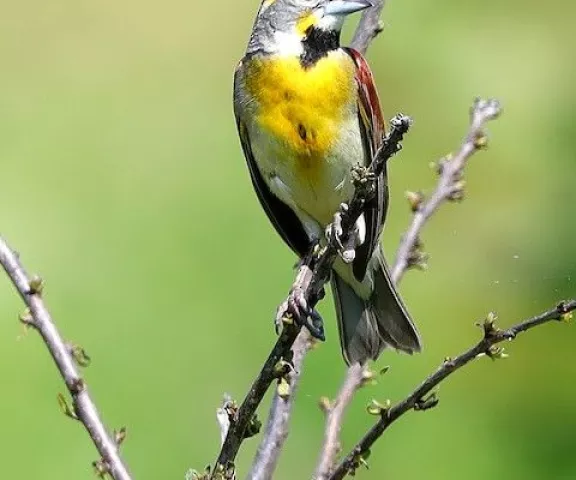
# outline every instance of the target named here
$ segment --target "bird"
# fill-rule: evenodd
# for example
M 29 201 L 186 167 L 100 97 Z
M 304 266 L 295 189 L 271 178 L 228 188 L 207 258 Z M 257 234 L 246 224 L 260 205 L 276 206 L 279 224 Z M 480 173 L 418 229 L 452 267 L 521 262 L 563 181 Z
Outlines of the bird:
M 373 6 L 368 0 L 263 0 L 258 11 L 245 53 L 234 72 L 233 101 L 237 129 L 253 186 L 260 203 L 272 224 L 285 243 L 302 259 L 316 242 L 325 239 L 326 230 L 341 206 L 353 198 L 352 168 L 356 165 L 369 165 L 385 135 L 385 125 L 372 73 L 363 55 L 354 49 L 341 46 L 340 37 L 345 17 Z M 391 279 L 380 242 L 380 238 L 388 207 L 388 181 L 386 169 L 376 180 L 376 194 L 356 223 L 353 261 L 338 257 L 333 264 L 330 283 L 333 293 L 343 358 L 348 365 L 376 360 L 387 347 L 411 354 L 421 350 L 420 336 Z

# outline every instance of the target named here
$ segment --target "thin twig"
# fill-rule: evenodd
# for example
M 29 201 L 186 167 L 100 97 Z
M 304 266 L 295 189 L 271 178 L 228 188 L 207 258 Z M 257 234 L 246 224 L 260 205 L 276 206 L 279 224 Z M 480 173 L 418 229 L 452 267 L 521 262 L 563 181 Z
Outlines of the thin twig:
M 19 261 L 18 257 L 10 248 L 1 236 L 0 239 L 0 262 L 9 277 L 28 308 L 21 318 L 24 323 L 38 331 L 45 343 L 61 375 L 72 398 L 72 408 L 66 406 L 64 398 L 59 397 L 66 414 L 82 423 L 88 432 L 103 460 L 94 463 L 100 474 L 109 474 L 116 480 L 130 480 L 131 476 L 119 453 L 118 444 L 124 435 L 124 430 L 120 430 L 114 439 L 106 430 L 95 405 L 88 392 L 87 385 L 78 373 L 71 350 L 61 337 L 42 299 L 42 282 L 36 277 L 31 279 L 27 274 Z
M 229 464 L 233 463 L 241 444 L 245 437 L 245 432 L 256 411 L 271 383 L 278 375 L 275 367 L 283 358 L 287 357 L 299 331 L 297 328 L 288 326 L 284 328 L 281 334 L 258 375 L 254 381 L 248 393 L 231 422 L 225 439 L 222 446 L 216 465 L 213 471 L 214 474 L 226 471 L 230 471 Z M 220 470 L 217 466 L 221 466 Z
M 227 436 L 213 471 L 213 479 L 233 470 L 232 466 L 245 435 L 246 429 L 263 397 L 273 380 L 278 377 L 277 363 L 291 357 L 290 350 L 302 326 L 294 323 L 285 325 L 282 332 L 273 349 L 230 425 Z M 355 193 L 350 203 L 339 212 L 339 226 L 343 230 L 339 238 L 345 245 L 353 233 L 357 219 L 362 215 L 367 202 L 375 193 L 375 180 L 381 173 L 387 161 L 402 148 L 400 144 L 412 121 L 406 116 L 399 114 L 390 121 L 391 129 L 368 167 L 358 166 L 354 171 L 354 179 Z M 315 245 L 298 272 L 296 279 L 288 298 L 282 305 L 288 307 L 280 310 L 280 317 L 294 316 L 298 313 L 291 310 L 290 305 L 305 303 L 307 312 L 315 313 L 314 308 L 324 294 L 324 286 L 329 278 L 332 265 L 338 254 L 340 246 L 334 235 L 324 246 Z M 304 317 L 301 321 L 308 321 Z
M 495 317 L 492 313 L 483 323 L 484 336 L 478 343 L 455 358 L 447 358 L 437 370 L 423 381 L 419 386 L 402 401 L 390 408 L 382 409 L 380 419 L 345 458 L 331 476 L 329 480 L 341 480 L 349 473 L 353 473 L 366 457 L 374 443 L 392 423 L 410 410 L 423 410 L 435 406 L 437 402 L 435 395 L 430 393 L 445 379 L 459 369 L 480 356 L 486 355 L 493 359 L 505 357 L 502 348 L 495 347 L 498 343 L 514 340 L 520 333 L 552 321 L 567 321 L 571 316 L 570 312 L 576 309 L 576 300 L 572 299 L 558 304 L 555 308 L 523 321 L 505 330 L 497 329 L 494 323 Z
M 486 146 L 487 140 L 484 127 L 487 122 L 498 117 L 501 112 L 501 107 L 498 101 L 493 99 L 486 100 L 476 99 L 471 109 L 470 115 L 471 119 L 468 132 L 459 150 L 454 156 L 443 159 L 438 164 L 438 170 L 440 177 L 436 188 L 427 201 L 421 194 L 412 194 L 412 204 L 414 215 L 410 226 L 402 238 L 396 254 L 396 260 L 392 270 L 392 277 L 395 283 L 399 282 L 406 270 L 411 267 L 421 265 L 424 255 L 421 251 L 420 233 L 425 224 L 434 212 L 446 201 L 457 201 L 463 198 L 464 181 L 462 180 L 463 170 L 467 162 L 474 153 Z
M 409 198 L 414 214 L 412 221 L 407 231 L 402 238 L 391 274 L 394 284 L 398 285 L 407 269 L 422 261 L 424 255 L 420 250 L 420 232 L 431 215 L 447 200 L 461 198 L 463 185 L 462 178 L 463 170 L 468 159 L 486 143 L 483 128 L 486 122 L 497 117 L 500 112 L 500 105 L 494 100 L 487 101 L 476 99 L 471 109 L 471 119 L 469 129 L 458 153 L 451 159 L 445 159 L 440 165 L 440 177 L 436 188 L 429 200 L 425 201 L 422 194 L 411 194 Z M 335 460 L 336 451 L 334 444 L 338 445 L 339 439 L 326 435 L 317 470 L 317 478 L 328 478 L 327 468 L 332 468 Z M 356 384 L 357 372 L 352 366 L 347 371 L 343 384 L 340 391 L 347 392 L 346 386 Z M 342 399 L 339 394 L 335 401 L 338 405 L 353 399 L 350 395 Z M 333 421 L 331 413 L 327 419 L 327 431 Z M 332 445 L 325 442 L 335 442 Z M 320 470 L 321 464 L 325 468 Z
M 308 329 L 302 329 L 292 348 L 293 355 L 292 367 L 285 380 L 288 386 L 288 391 L 283 393 L 275 392 L 271 405 L 270 411 L 262 439 L 259 446 L 251 468 L 246 478 L 253 480 L 267 480 L 271 478 L 279 459 L 281 449 L 288 435 L 290 418 L 296 391 L 302 371 L 303 361 L 313 342 Z
M 332 405 L 328 404 L 323 406 L 326 410 L 327 416 L 324 440 L 319 457 L 319 459 L 314 476 L 314 480 L 323 480 L 327 479 L 334 468 L 334 464 L 336 457 L 341 449 L 340 438 L 340 432 L 346 407 L 348 406 L 357 390 L 364 384 L 368 372 L 365 366 L 355 363 L 348 368 L 346 378 L 342 385 L 337 397 Z
M 362 16 L 351 42 L 350 46 L 363 54 L 365 54 L 372 40 L 382 32 L 383 28 L 380 16 L 385 3 L 385 0 L 372 0 L 372 7 L 367 9 L 363 12 Z

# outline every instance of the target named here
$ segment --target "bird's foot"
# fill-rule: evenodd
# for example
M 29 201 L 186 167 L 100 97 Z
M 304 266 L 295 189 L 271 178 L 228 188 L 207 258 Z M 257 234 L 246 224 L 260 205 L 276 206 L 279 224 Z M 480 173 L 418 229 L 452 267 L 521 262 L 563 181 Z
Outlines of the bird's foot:
M 296 324 L 307 328 L 312 336 L 319 340 L 324 341 L 325 337 L 322 316 L 314 309 L 309 306 L 304 294 L 302 288 L 296 286 L 292 288 L 287 298 L 278 308 L 275 320 L 275 325 L 276 333 L 279 334 L 286 318 L 292 319 Z
M 332 244 L 335 244 L 339 255 L 345 263 L 349 264 L 353 262 L 355 258 L 355 247 L 357 243 L 358 231 L 357 227 L 354 228 L 353 234 L 349 235 L 345 242 L 342 238 L 344 233 L 342 225 L 342 216 L 347 213 L 349 207 L 346 203 L 342 203 L 338 212 L 334 214 L 333 221 L 326 228 L 325 234 L 328 242 Z

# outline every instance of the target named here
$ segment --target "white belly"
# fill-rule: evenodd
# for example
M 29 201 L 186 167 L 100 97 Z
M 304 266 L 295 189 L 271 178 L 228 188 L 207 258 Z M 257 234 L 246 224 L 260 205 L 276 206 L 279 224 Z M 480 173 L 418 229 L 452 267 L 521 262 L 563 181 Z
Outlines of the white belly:
M 322 165 L 313 174 L 307 175 L 307 171 L 298 166 L 299 159 L 286 147 L 260 129 L 255 129 L 250 133 L 253 154 L 264 178 L 272 193 L 285 203 L 290 206 L 304 223 L 314 222 L 323 231 L 327 224 L 331 222 L 341 203 L 349 201 L 353 194 L 353 186 L 351 180 L 351 168 L 357 164 L 364 162 L 362 143 L 357 117 L 352 114 L 340 132 L 339 139 L 335 141 L 329 152 L 322 161 Z

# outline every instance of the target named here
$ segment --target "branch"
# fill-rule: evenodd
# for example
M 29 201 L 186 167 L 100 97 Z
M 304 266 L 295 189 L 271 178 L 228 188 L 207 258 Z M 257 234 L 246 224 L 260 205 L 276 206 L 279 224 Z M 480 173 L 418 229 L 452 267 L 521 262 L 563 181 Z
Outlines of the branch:
M 38 331 L 45 343 L 61 375 L 72 398 L 72 407 L 68 406 L 63 396 L 59 396 L 59 402 L 67 415 L 81 422 L 85 427 L 102 458 L 94 464 L 98 474 L 103 477 L 107 474 L 111 475 L 114 480 L 131 480 L 131 477 L 119 454 L 118 448 L 125 435 L 126 430 L 122 429 L 114 434 L 114 438 L 109 435 L 91 398 L 86 384 L 79 374 L 75 364 L 78 348 L 72 348 L 63 341 L 42 299 L 42 281 L 37 277 L 29 277 L 21 265 L 17 256 L 10 248 L 1 236 L 0 239 L 0 262 L 16 289 L 27 306 L 27 310 L 21 317 L 22 322 Z M 82 351 L 82 355 L 86 360 L 86 355 Z
M 505 330 L 501 330 L 496 327 L 494 322 L 496 318 L 494 314 L 490 314 L 483 323 L 484 336 L 478 343 L 455 358 L 447 358 L 437 370 L 423 381 L 417 388 L 402 401 L 390 408 L 382 408 L 380 412 L 380 419 L 345 458 L 331 476 L 329 480 L 341 480 L 349 473 L 353 473 L 356 469 L 367 457 L 373 444 L 392 423 L 410 410 L 426 410 L 436 405 L 438 401 L 434 393 L 431 393 L 442 381 L 459 369 L 480 356 L 486 355 L 493 359 L 502 358 L 506 356 L 502 348 L 495 346 L 501 342 L 514 340 L 518 334 L 552 321 L 568 321 L 572 316 L 571 312 L 576 309 L 576 299 L 559 303 L 555 308 L 523 321 Z
M 353 364 L 348 368 L 346 377 L 343 383 L 336 399 L 331 406 L 328 399 L 323 399 L 321 405 L 327 414 L 324 442 L 320 453 L 319 460 L 313 479 L 317 480 L 327 480 L 334 466 L 334 461 L 341 449 L 339 437 L 345 411 L 357 390 L 371 377 L 371 373 L 365 367 L 358 364 Z
M 383 30 L 383 26 L 380 18 L 381 12 L 385 4 L 385 0 L 372 0 L 373 7 L 366 9 L 363 13 L 360 21 L 354 35 L 350 46 L 363 54 L 365 54 L 370 44 Z
M 234 472 L 233 463 L 243 440 L 247 438 L 246 431 L 250 423 L 254 420 L 256 411 L 271 383 L 279 374 L 277 366 L 281 364 L 281 359 L 289 357 L 289 352 L 297 337 L 299 329 L 288 325 L 282 332 L 271 352 L 241 405 L 235 413 L 231 415 L 229 427 L 212 474 L 212 478 L 224 477 L 230 479 Z
M 268 388 L 274 379 L 281 378 L 288 372 L 283 371 L 283 364 L 292 360 L 290 350 L 303 324 L 315 332 L 322 331 L 321 320 L 314 307 L 324 295 L 324 286 L 329 278 L 333 262 L 341 251 L 341 244 L 347 245 L 352 237 L 356 221 L 364 211 L 365 205 L 374 195 L 376 178 L 381 174 L 386 163 L 401 147 L 400 143 L 411 124 L 409 117 L 399 114 L 390 121 L 391 129 L 369 167 L 357 166 L 353 171 L 355 192 L 350 204 L 342 206 L 331 229 L 342 231 L 339 235 L 331 235 L 324 247 L 316 244 L 300 266 L 295 282 L 287 299 L 281 306 L 277 316 L 283 323 L 282 333 L 247 395 L 232 421 L 212 474 L 214 478 L 222 477 L 229 478 L 234 469 L 233 464 L 249 424 L 254 417 L 255 412 Z
M 498 117 L 501 112 L 501 107 L 498 101 L 493 99 L 484 100 L 477 98 L 470 110 L 470 126 L 466 136 L 458 152 L 453 156 L 449 156 L 438 163 L 438 172 L 440 177 L 436 188 L 427 201 L 421 193 L 408 192 L 407 196 L 411 204 L 414 214 L 411 225 L 403 236 L 397 251 L 395 264 L 392 269 L 393 282 L 398 283 L 407 269 L 416 266 L 422 266 L 427 256 L 421 251 L 420 233 L 427 221 L 438 208 L 446 201 L 460 201 L 463 197 L 463 191 L 465 183 L 462 178 L 464 168 L 472 155 L 487 146 L 487 139 L 484 129 L 485 123 Z
M 486 146 L 487 142 L 483 128 L 486 122 L 497 117 L 500 112 L 500 106 L 497 101 L 476 99 L 470 111 L 471 120 L 469 129 L 458 153 L 451 159 L 446 159 L 440 164 L 438 185 L 428 201 L 424 199 L 423 195 L 410 192 L 407 196 L 415 215 L 407 231 L 402 238 L 391 274 L 394 284 L 398 285 L 407 269 L 413 266 L 421 266 L 426 257 L 421 250 L 420 233 L 426 222 L 438 209 L 445 201 L 462 199 L 463 183 L 462 179 L 463 171 L 468 159 L 477 151 Z M 342 411 L 332 411 L 328 413 L 325 438 L 316 473 L 316 480 L 327 479 L 334 464 L 338 452 L 339 438 L 334 432 L 338 433 L 339 429 L 335 429 L 334 422 L 343 422 Z M 339 394 L 334 402 L 339 406 L 352 401 L 352 395 L 348 395 L 348 386 L 358 385 L 358 373 L 354 366 L 348 369 Z
M 304 358 L 314 342 L 307 329 L 302 329 L 292 348 L 293 356 L 293 364 L 283 384 L 285 390 L 277 389 L 274 395 L 264 433 L 247 478 L 251 480 L 267 480 L 271 478 L 277 464 L 282 447 L 288 435 L 290 418 L 296 391 L 301 373 Z

